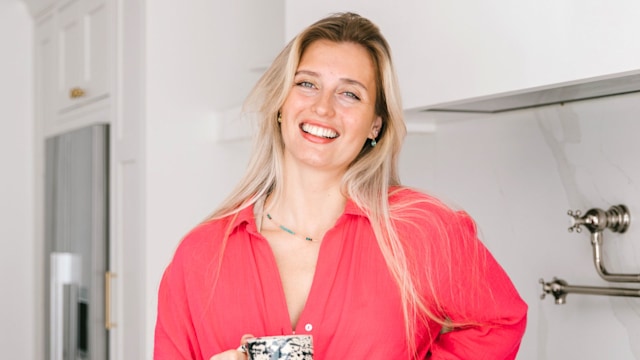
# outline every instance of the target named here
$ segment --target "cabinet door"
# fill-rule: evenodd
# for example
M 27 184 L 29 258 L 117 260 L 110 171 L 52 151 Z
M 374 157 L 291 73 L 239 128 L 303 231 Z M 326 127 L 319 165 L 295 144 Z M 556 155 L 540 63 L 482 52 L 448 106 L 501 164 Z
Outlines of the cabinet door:
M 85 35 L 87 47 L 85 57 L 86 82 L 88 83 L 89 95 L 96 100 L 106 97 L 109 92 L 109 82 L 110 78 L 109 63 L 110 65 L 109 56 L 110 52 L 108 50 L 110 45 L 108 33 L 108 8 L 105 0 L 84 0 L 83 21 L 85 25 Z
M 103 99 L 108 96 L 109 81 L 108 56 L 108 21 L 106 0 L 72 0 L 61 5 L 58 9 L 58 60 L 59 64 L 58 91 L 58 108 L 61 113 L 67 112 L 89 103 Z
M 58 11 L 58 30 L 57 28 L 59 70 L 58 77 L 58 103 L 60 109 L 65 109 L 83 100 L 77 91 L 72 97 L 71 92 L 75 90 L 82 91 L 86 91 L 86 85 L 84 81 L 84 74 L 85 72 L 83 59 L 85 51 L 84 30 L 80 15 L 81 8 L 81 4 L 80 0 L 74 0 L 63 5 Z

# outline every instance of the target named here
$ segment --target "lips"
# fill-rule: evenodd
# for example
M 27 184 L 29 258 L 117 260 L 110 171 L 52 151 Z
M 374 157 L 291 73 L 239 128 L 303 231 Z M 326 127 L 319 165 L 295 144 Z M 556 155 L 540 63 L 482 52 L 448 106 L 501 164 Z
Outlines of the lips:
M 302 131 L 309 134 L 314 136 L 328 139 L 332 139 L 337 138 L 339 134 L 333 130 L 327 128 L 314 125 L 306 123 L 302 123 L 301 126 Z

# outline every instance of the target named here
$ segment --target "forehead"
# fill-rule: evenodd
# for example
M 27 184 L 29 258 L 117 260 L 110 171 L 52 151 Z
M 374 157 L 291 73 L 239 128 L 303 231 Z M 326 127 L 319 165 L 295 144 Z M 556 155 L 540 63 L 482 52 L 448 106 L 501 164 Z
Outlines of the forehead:
M 375 72 L 374 63 L 370 54 L 365 47 L 359 44 L 351 42 L 336 42 L 325 40 L 317 40 L 310 44 L 304 51 L 298 65 L 298 70 L 307 70 L 320 73 L 319 75 L 343 77 L 375 85 Z

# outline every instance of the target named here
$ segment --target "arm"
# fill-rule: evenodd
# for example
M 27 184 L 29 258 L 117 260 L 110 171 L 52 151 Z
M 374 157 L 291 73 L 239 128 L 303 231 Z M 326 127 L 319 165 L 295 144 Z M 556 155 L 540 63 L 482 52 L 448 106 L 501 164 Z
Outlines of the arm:
M 154 344 L 154 360 L 169 359 L 197 359 L 200 353 L 197 342 L 185 291 L 184 278 L 182 274 L 181 262 L 175 259 L 166 269 L 161 282 L 158 295 L 158 308 Z
M 214 298 L 214 290 L 217 279 L 217 270 L 221 247 L 219 240 L 228 225 L 224 222 L 212 222 L 203 224 L 193 229 L 180 243 L 171 262 L 165 270 L 159 287 L 157 317 L 154 342 L 154 360 L 194 359 L 207 360 L 216 354 L 213 358 L 222 360 L 243 359 L 245 354 L 234 350 L 240 345 L 241 328 L 227 321 L 234 316 L 228 316 L 222 321 L 217 313 L 217 309 L 241 308 L 237 298 L 223 295 Z M 227 283 L 227 288 L 235 288 L 235 282 Z
M 475 225 L 466 213 L 456 213 L 456 219 L 448 232 L 448 243 L 451 262 L 447 264 L 442 263 L 437 267 L 444 270 L 449 267 L 450 271 L 441 271 L 436 284 L 445 314 L 454 322 L 465 324 L 438 336 L 431 348 L 431 359 L 489 359 L 494 360 L 515 359 L 526 324 L 527 306 L 517 292 L 507 274 L 477 237 Z

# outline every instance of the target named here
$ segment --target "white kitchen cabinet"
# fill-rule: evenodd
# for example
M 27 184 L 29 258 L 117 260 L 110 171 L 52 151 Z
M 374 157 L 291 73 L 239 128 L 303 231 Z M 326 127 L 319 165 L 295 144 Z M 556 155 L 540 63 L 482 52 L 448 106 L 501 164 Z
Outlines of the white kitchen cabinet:
M 112 55 L 110 34 L 115 22 L 110 21 L 108 0 L 71 0 L 56 2 L 35 19 L 35 49 L 37 120 L 41 125 L 45 136 L 50 136 L 82 126 L 97 123 L 111 123 L 109 111 L 110 84 L 113 72 L 111 68 Z
M 530 2 L 499 0 L 457 2 L 453 1 L 407 1 L 391 2 L 383 1 L 330 0 L 319 2 L 287 1 L 287 38 L 291 38 L 305 26 L 320 18 L 337 11 L 354 11 L 368 17 L 378 24 L 391 46 L 401 86 L 405 109 L 418 111 L 439 104 L 578 81 L 585 79 L 600 78 L 640 69 L 640 23 L 636 20 L 640 11 L 640 2 L 633 0 L 619 0 L 613 6 L 610 2 L 573 0 L 545 0 Z
M 108 63 L 108 36 L 107 5 L 105 0 L 73 0 L 61 5 L 58 9 L 58 26 L 57 33 L 59 45 L 58 88 L 58 111 L 63 114 L 84 105 L 104 99 L 108 96 L 109 72 Z

